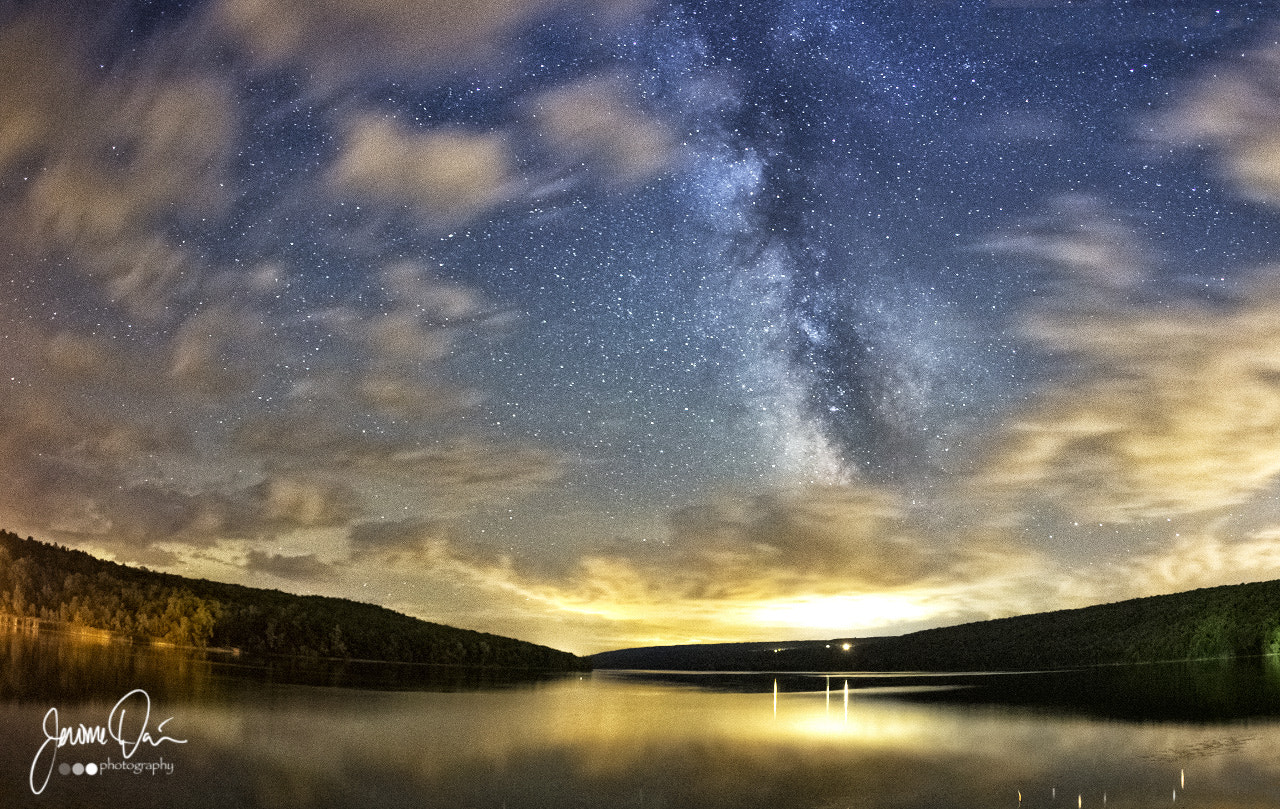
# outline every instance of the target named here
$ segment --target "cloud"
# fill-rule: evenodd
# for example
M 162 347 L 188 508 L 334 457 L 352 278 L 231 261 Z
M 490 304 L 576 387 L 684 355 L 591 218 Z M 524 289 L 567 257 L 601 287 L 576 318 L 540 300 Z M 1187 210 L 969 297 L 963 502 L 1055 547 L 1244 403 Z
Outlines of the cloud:
M 940 561 L 936 549 L 921 539 L 897 503 L 883 492 L 852 486 L 814 488 L 791 494 L 770 493 L 746 498 L 731 498 L 680 510 L 672 516 L 672 533 L 679 543 L 674 573 L 682 594 L 695 597 L 770 596 L 785 593 L 827 594 L 832 586 L 839 591 L 883 589 L 918 581 L 931 573 Z
M 182 322 L 170 342 L 171 360 L 168 375 L 183 387 L 203 393 L 225 395 L 249 389 L 267 371 L 271 355 L 280 349 L 269 339 L 263 316 L 248 309 L 240 309 L 224 305 L 214 305 L 190 315 Z
M 421 131 L 410 130 L 384 118 L 365 114 L 350 124 L 341 152 L 329 173 L 330 183 L 340 192 L 366 199 L 412 206 L 425 222 L 442 228 L 464 222 L 503 201 L 512 194 L 514 158 L 505 137 L 500 133 L 475 132 L 456 127 L 442 127 Z
M 477 502 L 527 494 L 563 477 L 568 463 L 560 454 L 511 440 L 490 440 L 463 432 L 427 445 L 414 441 L 403 441 L 333 424 L 331 410 L 311 418 L 302 415 L 248 419 L 235 433 L 238 449 L 262 458 L 269 468 L 291 473 L 317 466 L 343 473 L 358 473 L 394 486 L 417 500 L 449 513 L 474 506 Z
M 717 500 L 676 512 L 671 519 L 672 544 L 662 550 L 661 559 L 628 561 L 625 566 L 645 570 L 645 578 L 679 597 L 765 599 L 886 592 L 950 579 L 958 568 L 981 567 L 990 543 L 972 537 L 967 545 L 938 542 L 897 498 L 880 489 L 855 484 L 813 487 Z
M 581 168 L 607 184 L 627 186 L 645 182 L 672 165 L 675 153 L 673 132 L 653 115 L 643 113 L 629 100 L 622 80 L 609 77 L 594 77 L 554 88 L 542 94 L 529 103 L 529 119 L 534 132 L 562 165 Z
M 347 533 L 350 557 L 353 562 L 371 562 L 411 567 L 434 575 L 451 573 L 467 580 L 492 580 L 497 571 L 510 571 L 510 556 L 470 543 L 463 543 L 457 540 L 453 526 L 442 520 L 407 519 L 409 520 L 368 522 L 352 525 Z
M 1063 586 L 1061 592 L 1073 602 L 1063 606 L 1079 606 L 1261 580 L 1271 579 L 1280 568 L 1280 528 L 1271 526 L 1229 538 L 1213 525 L 1206 528 L 1195 528 L 1154 540 L 1124 559 L 1077 570 L 1063 570 L 1057 577 Z
M 331 565 L 320 560 L 316 554 L 284 555 L 269 553 L 257 550 L 249 550 L 245 557 L 245 568 L 254 573 L 262 573 L 282 579 L 299 582 L 311 582 L 331 580 L 337 577 L 338 571 Z
M 1280 470 L 1280 295 L 1273 279 L 1275 268 L 1246 285 L 1236 302 L 1214 306 L 1187 304 L 1147 305 L 1118 301 L 1046 308 L 1026 319 L 1024 334 L 1037 345 L 1071 362 L 1067 377 L 1045 387 L 1023 411 L 1011 418 L 978 481 L 978 490 L 999 491 L 1030 502 L 1042 498 L 1056 503 L 1068 513 L 1095 521 L 1128 522 L 1215 511 L 1239 505 L 1270 487 Z
M 358 497 L 350 486 L 338 482 L 287 476 L 271 476 L 246 490 L 251 497 L 255 522 L 284 528 L 338 526 L 348 524 L 361 513 Z
M 475 290 L 437 277 L 412 262 L 400 262 L 389 266 L 380 273 L 380 280 L 390 299 L 400 307 L 413 309 L 429 322 L 439 324 L 468 322 L 492 314 L 494 307 Z
M 1144 246 L 1139 234 L 1126 224 L 1124 216 L 1108 207 L 1102 200 L 1085 195 L 1069 194 L 1052 199 L 1050 214 L 1000 234 L 980 246 L 995 253 L 1013 255 L 1048 264 L 1059 284 L 1058 293 L 1076 296 L 1112 295 L 1132 290 L 1147 276 L 1155 261 L 1154 253 Z
M 193 217 L 215 210 L 225 197 L 220 183 L 224 178 L 236 127 L 235 103 L 226 81 L 210 75 L 140 76 L 124 82 L 96 86 L 86 93 L 76 121 L 61 121 L 47 136 L 50 140 L 44 171 L 32 181 L 30 212 L 42 235 L 66 244 L 85 243 L 95 245 L 175 215 Z
M 415 448 L 396 447 L 393 452 L 366 454 L 356 458 L 357 469 L 384 470 L 387 475 L 394 476 L 424 501 L 432 503 L 443 513 L 470 508 L 480 502 L 492 502 L 506 498 L 527 496 L 562 478 L 569 466 L 568 459 L 556 452 L 510 440 L 492 441 L 473 435 L 459 434 L 434 446 Z
M 1225 538 L 1212 531 L 1196 532 L 1178 538 L 1168 547 L 1162 547 L 1156 552 L 1141 555 L 1129 564 L 1121 566 L 1131 594 L 1171 593 L 1269 578 L 1280 570 L 1280 530 L 1273 526 L 1239 538 Z
M 457 519 L 485 503 L 525 496 L 560 478 L 569 463 L 565 457 L 530 444 L 485 438 L 462 429 L 454 418 L 478 402 L 476 393 L 445 381 L 438 352 L 393 350 L 377 338 L 389 312 L 413 334 L 439 335 L 443 346 L 490 326 L 502 314 L 469 288 L 427 275 L 411 265 L 396 265 L 381 275 L 383 300 L 376 305 L 347 306 L 324 352 L 306 352 L 305 332 L 267 323 L 274 317 L 260 308 L 261 272 L 209 278 L 224 302 L 203 307 L 141 340 L 125 335 L 40 327 L 16 318 L 8 330 L 16 345 L 8 357 L 9 383 L 0 389 L 0 460 L 8 487 L 0 495 L 0 512 L 10 526 L 137 560 L 161 543 L 169 549 L 207 547 L 232 539 L 258 540 L 347 526 L 364 517 L 374 498 L 443 520 Z M 293 384 L 281 386 L 278 373 L 301 364 Z
M 95 385 L 109 385 L 113 379 L 118 381 L 130 375 L 130 358 L 117 347 L 100 338 L 68 330 L 60 330 L 48 336 L 43 342 L 43 354 L 57 375 L 67 379 Z
M 350 522 L 361 513 L 360 498 L 347 486 L 316 474 L 271 474 L 246 487 L 218 470 L 226 459 L 209 456 L 193 441 L 191 425 L 173 414 L 163 415 L 165 399 L 158 410 L 111 407 L 112 395 L 87 401 L 74 384 L 54 388 L 46 378 L 44 390 L 9 389 L 0 399 L 0 460 L 4 483 L 0 496 L 0 512 L 6 521 L 63 541 L 88 542 L 129 558 L 158 542 L 206 546 L 230 537 L 254 538 Z M 186 471 L 193 465 L 205 467 L 195 475 Z M 91 388 L 92 379 L 77 382 Z
M 446 548 L 447 542 L 447 530 L 443 523 L 419 520 L 364 522 L 351 527 L 348 533 L 351 557 L 355 560 L 367 558 L 394 559 L 406 556 L 417 558 L 426 558 L 437 554 L 433 550 Z
M 1229 64 L 1220 64 L 1196 83 L 1181 101 L 1152 124 L 1151 133 L 1156 139 L 1177 144 L 1206 143 L 1217 151 L 1223 173 L 1233 180 L 1243 193 L 1255 199 L 1270 203 L 1280 202 L 1280 45 L 1272 43 L 1249 52 Z
M 127 499 L 153 499 L 139 487 L 136 464 L 158 454 L 182 450 L 188 444 L 172 418 L 120 405 L 119 394 L 146 397 L 156 389 L 115 375 L 133 370 L 137 359 L 109 341 L 68 330 L 48 330 L 13 319 L 6 327 L 13 344 L 6 357 L 6 380 L 0 390 L 0 515 L 33 531 L 51 527 L 97 535 L 123 516 L 126 522 L 171 525 L 173 502 L 151 502 L 136 515 L 129 515 Z M 116 515 L 116 506 L 126 509 L 123 515 Z
M 669 642 L 696 638 L 741 639 L 804 627 L 850 632 L 943 616 L 988 616 L 1007 600 L 1012 587 L 1037 574 L 1041 565 L 1034 555 L 994 535 L 968 535 L 940 541 L 888 493 L 862 486 L 816 486 L 800 490 L 716 498 L 671 514 L 669 536 L 655 542 L 618 542 L 582 552 L 554 570 L 522 560 L 519 555 L 462 545 L 438 524 L 403 523 L 367 524 L 351 531 L 353 559 L 379 558 L 486 589 L 494 598 L 511 597 L 549 622 L 572 616 L 582 642 L 608 645 L 607 637 L 623 637 L 641 627 Z
M 234 37 L 254 61 L 267 67 L 295 66 L 314 71 L 323 83 L 365 75 L 430 75 L 462 69 L 493 66 L 511 39 L 523 29 L 554 14 L 567 15 L 583 23 L 610 26 L 632 18 L 644 4 L 631 0 L 288 0 L 279 3 L 264 0 L 218 0 L 213 9 L 214 24 Z
M 33 13 L 7 23 L 0 35 L 0 88 L 6 101 L 0 108 L 0 172 L 6 170 L 17 160 L 38 150 L 49 140 L 50 136 L 68 121 L 86 81 L 77 64 L 67 54 L 65 46 L 66 31 Z
M 596 77 L 554 87 L 524 103 L 525 116 L 517 123 L 486 132 L 457 126 L 411 127 L 369 112 L 356 115 L 348 121 L 342 149 L 327 175 L 335 193 L 377 203 L 410 206 L 420 222 L 435 228 L 448 228 L 467 222 L 508 202 L 538 194 L 533 185 L 564 187 L 566 180 L 587 179 L 606 187 L 621 189 L 643 184 L 674 164 L 676 155 L 672 130 L 654 114 L 641 111 L 629 97 L 621 78 Z
M 154 321 L 162 318 L 168 306 L 198 282 L 200 258 L 167 233 L 171 225 L 192 223 L 220 212 L 228 202 L 228 172 L 238 125 L 235 96 L 227 80 L 202 69 L 136 64 L 130 73 L 103 78 L 86 66 L 89 36 L 75 27 L 33 14 L 17 20 L 0 41 L 0 95 L 8 100 L 0 116 L 0 173 L 22 172 L 2 210 L 13 225 L 5 235 L 9 247 L 29 260 L 49 259 L 52 266 L 68 264 L 79 276 L 94 281 L 94 291 L 132 316 Z

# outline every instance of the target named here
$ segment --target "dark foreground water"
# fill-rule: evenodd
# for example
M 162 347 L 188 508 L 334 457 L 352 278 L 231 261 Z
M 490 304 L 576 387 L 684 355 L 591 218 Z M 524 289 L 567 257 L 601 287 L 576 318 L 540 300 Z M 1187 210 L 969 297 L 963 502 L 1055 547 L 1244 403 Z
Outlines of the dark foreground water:
M 289 669 L 61 638 L 10 634 L 0 638 L 0 806 L 220 807 L 873 807 L 913 809 L 1016 807 L 1280 807 L 1280 669 L 1261 660 L 1199 666 L 1149 666 L 1074 674 L 923 677 L 600 673 L 521 682 L 395 668 L 389 673 L 320 667 Z M 288 681 L 365 683 L 382 690 L 295 684 Z

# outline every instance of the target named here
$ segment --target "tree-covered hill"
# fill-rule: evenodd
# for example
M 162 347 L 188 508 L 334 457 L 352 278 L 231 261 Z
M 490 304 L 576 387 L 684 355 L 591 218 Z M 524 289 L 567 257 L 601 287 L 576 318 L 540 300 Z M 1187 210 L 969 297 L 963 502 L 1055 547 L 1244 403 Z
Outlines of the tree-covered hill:
M 0 614 L 41 619 L 197 647 L 235 648 L 250 653 L 474 666 L 562 670 L 588 669 L 584 660 L 568 653 L 519 640 L 422 621 L 381 607 L 337 598 L 297 595 L 154 572 L 100 560 L 88 554 L 0 531 Z
M 595 666 L 605 668 L 665 668 L 776 671 L 942 671 L 1029 670 L 1094 665 L 1280 654 L 1280 581 L 1216 587 L 1075 609 L 1028 615 L 933 629 L 892 637 L 629 649 L 595 655 L 589 658 Z

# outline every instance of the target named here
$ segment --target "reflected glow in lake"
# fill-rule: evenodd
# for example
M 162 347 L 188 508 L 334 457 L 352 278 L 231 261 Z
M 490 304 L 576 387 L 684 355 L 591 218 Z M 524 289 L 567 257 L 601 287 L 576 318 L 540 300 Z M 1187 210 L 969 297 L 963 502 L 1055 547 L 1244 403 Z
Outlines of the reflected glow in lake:
M 700 676 L 676 682 L 605 672 L 481 690 L 377 691 L 295 685 L 230 675 L 218 662 L 187 661 L 176 679 L 154 688 L 152 726 L 172 716 L 164 731 L 187 742 L 138 749 L 133 761 L 166 760 L 172 773 L 53 774 L 43 795 L 32 795 L 27 780 L 32 757 L 44 738 L 41 720 L 56 706 L 63 727 L 105 725 L 122 683 L 104 675 L 102 693 L 66 692 L 46 674 L 49 696 L 14 686 L 26 669 L 15 665 L 12 643 L 2 672 L 9 691 L 0 708 L 0 780 L 4 806 L 130 806 L 625 807 L 1027 807 L 1104 806 L 1111 806 L 1273 807 L 1280 804 L 1280 725 L 1270 715 L 1205 722 L 1120 720 L 1063 711 L 932 699 L 964 692 L 918 691 L 906 685 L 858 687 L 879 681 L 832 675 L 804 677 L 770 675 Z M 77 647 L 81 665 L 121 666 L 120 656 L 152 655 L 151 665 L 135 664 L 134 674 L 142 678 L 165 654 L 101 646 Z M 67 746 L 58 752 L 58 764 L 121 759 L 119 744 Z M 937 688 L 933 678 L 919 678 L 920 687 Z

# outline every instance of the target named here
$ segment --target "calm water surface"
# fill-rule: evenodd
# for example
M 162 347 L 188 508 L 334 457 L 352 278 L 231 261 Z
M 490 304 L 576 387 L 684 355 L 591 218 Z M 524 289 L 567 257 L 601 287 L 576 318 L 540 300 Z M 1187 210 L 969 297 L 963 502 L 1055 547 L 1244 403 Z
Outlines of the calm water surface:
M 1280 807 L 1280 717 L 1275 694 L 1280 675 L 1263 661 L 1205 667 L 1144 667 L 1079 676 L 903 677 L 601 673 L 519 683 L 426 677 L 399 669 L 377 683 L 383 690 L 292 684 L 289 680 L 349 682 L 351 671 L 290 672 L 171 653 L 46 636 L 0 636 L 0 806 L 399 807 L 899 807 L 903 809 L 1104 806 L 1115 807 Z M 125 704 L 124 738 L 171 736 L 186 742 L 144 743 L 126 760 L 117 741 L 68 744 L 57 750 L 47 785 L 38 797 L 29 786 L 32 763 L 45 738 L 50 708 L 57 708 L 59 728 L 108 728 L 113 705 L 135 687 L 147 689 L 152 711 L 147 723 L 139 696 Z M 58 765 L 111 765 L 135 768 L 60 775 Z

